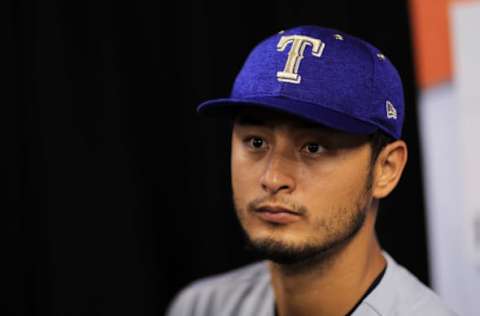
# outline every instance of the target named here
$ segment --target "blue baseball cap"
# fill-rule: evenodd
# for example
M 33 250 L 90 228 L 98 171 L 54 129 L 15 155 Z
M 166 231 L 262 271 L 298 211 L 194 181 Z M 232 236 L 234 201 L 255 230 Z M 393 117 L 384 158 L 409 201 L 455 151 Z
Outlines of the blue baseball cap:
M 208 116 L 219 116 L 231 114 L 233 110 L 252 106 L 285 112 L 306 120 L 349 133 L 358 134 L 371 134 L 379 130 L 396 139 L 400 139 L 404 116 L 404 102 L 402 82 L 397 71 L 390 61 L 375 47 L 360 39 L 336 30 L 314 26 L 299 26 L 276 34 L 259 43 L 251 52 L 235 80 L 230 97 L 203 102 L 197 107 L 197 111 Z

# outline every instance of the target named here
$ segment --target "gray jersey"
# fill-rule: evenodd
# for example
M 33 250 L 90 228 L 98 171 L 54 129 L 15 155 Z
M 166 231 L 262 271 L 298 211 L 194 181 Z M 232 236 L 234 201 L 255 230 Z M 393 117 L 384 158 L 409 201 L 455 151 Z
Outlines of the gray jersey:
M 167 316 L 274 316 L 274 296 L 270 281 L 270 275 L 267 262 L 263 261 L 223 274 L 199 280 L 182 290 L 176 297 L 167 311 Z M 413 316 L 418 315 L 427 316 L 432 315 L 436 316 L 457 315 L 444 305 L 434 293 L 403 267 L 396 263 L 388 254 L 384 253 L 387 263 L 386 271 L 380 282 L 363 300 L 352 315 L 359 316 L 375 316 L 398 315 Z

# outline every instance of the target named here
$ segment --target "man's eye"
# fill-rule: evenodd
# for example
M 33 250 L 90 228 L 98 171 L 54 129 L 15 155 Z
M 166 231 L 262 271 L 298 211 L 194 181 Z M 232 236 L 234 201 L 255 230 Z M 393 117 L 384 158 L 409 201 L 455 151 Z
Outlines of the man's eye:
M 304 146 L 304 150 L 308 152 L 306 153 L 313 154 L 317 154 L 321 153 L 325 151 L 325 148 L 319 144 L 317 143 L 309 143 Z
M 254 149 L 260 149 L 263 147 L 261 146 L 265 146 L 265 142 L 262 138 L 258 137 L 251 137 L 246 140 L 249 146 L 250 147 Z

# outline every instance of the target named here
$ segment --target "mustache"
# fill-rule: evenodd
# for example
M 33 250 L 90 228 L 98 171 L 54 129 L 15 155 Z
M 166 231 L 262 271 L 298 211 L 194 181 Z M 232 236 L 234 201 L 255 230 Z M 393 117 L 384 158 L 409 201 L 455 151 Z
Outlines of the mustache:
M 283 207 L 301 215 L 305 215 L 309 212 L 306 207 L 297 203 L 284 198 L 277 198 L 273 199 L 268 196 L 260 197 L 255 199 L 251 201 L 247 204 L 247 210 L 250 212 L 254 212 L 262 206 L 267 205 L 274 205 Z

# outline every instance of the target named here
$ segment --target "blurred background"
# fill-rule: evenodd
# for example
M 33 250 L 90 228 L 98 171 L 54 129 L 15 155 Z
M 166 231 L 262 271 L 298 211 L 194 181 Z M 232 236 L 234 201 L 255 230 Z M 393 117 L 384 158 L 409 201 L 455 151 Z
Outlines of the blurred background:
M 480 29 L 478 1 L 419 0 L 405 1 L 236 1 L 182 1 L 175 4 L 159 2 L 85 1 L 81 2 L 12 0 L 4 2 L 7 15 L 6 103 L 2 108 L 5 197 L 1 214 L 2 266 L 0 283 L 7 290 L 1 301 L 1 315 L 163 315 L 168 304 L 178 290 L 195 279 L 232 269 L 255 260 L 246 253 L 232 206 L 229 169 L 230 127 L 227 123 L 198 117 L 194 109 L 203 99 L 227 96 L 236 74 L 253 45 L 278 31 L 302 24 L 315 24 L 341 30 L 373 43 L 397 66 L 404 83 L 407 113 L 403 134 L 411 152 L 407 168 L 398 188 L 382 203 L 377 228 L 381 244 L 396 260 L 437 291 L 447 303 L 463 315 L 471 315 L 480 308 L 472 293 L 480 293 L 480 206 L 476 192 L 478 144 L 479 109 L 468 104 L 476 99 L 476 58 L 480 53 L 474 31 Z M 460 99 L 458 90 L 467 95 Z

